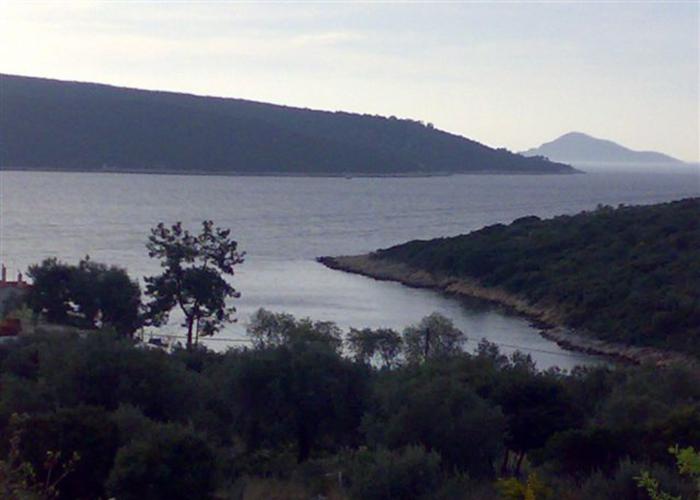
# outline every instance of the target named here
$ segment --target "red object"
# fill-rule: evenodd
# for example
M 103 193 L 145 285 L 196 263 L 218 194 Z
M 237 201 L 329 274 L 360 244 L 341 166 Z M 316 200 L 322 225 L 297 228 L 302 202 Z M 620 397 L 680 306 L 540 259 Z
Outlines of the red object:
M 17 336 L 22 330 L 21 320 L 14 318 L 8 318 L 0 322 L 0 337 L 4 337 Z

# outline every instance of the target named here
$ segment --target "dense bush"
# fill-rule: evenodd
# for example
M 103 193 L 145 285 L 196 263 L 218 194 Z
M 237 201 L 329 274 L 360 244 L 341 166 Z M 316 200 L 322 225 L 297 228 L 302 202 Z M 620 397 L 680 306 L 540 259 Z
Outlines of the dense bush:
M 57 406 L 69 406 L 83 404 L 99 406 L 111 411 L 123 404 L 130 404 L 140 409 L 149 418 L 162 421 L 186 421 L 196 414 L 205 391 L 202 381 L 180 363 L 174 362 L 165 352 L 136 349 L 130 341 L 115 337 L 107 333 L 96 333 L 83 340 L 67 340 L 49 342 L 39 349 L 39 360 L 38 379 L 50 388 L 52 403 Z
M 19 431 L 21 437 L 20 446 L 22 459 L 28 462 L 38 474 L 37 478 L 41 483 L 50 482 L 49 473 L 57 471 L 46 469 L 47 451 L 60 455 L 59 460 L 65 461 L 74 459 L 74 467 L 61 484 L 60 499 L 93 499 L 104 495 L 104 484 L 112 468 L 114 457 L 119 445 L 118 435 L 108 412 L 101 408 L 81 407 L 58 409 L 54 412 L 35 414 L 19 419 L 11 426 L 10 431 Z
M 356 432 L 365 409 L 368 389 L 368 371 L 364 365 L 354 364 L 323 343 L 312 342 L 308 344 L 295 343 L 272 348 L 227 353 L 216 371 L 211 374 L 229 406 L 233 424 L 250 452 L 263 448 L 273 448 L 290 444 L 296 447 L 299 462 L 306 460 L 316 447 L 332 449 L 341 444 L 353 444 L 357 437 Z
M 115 463 L 108 480 L 107 488 L 114 497 L 125 500 L 178 499 L 187 500 L 206 499 L 210 497 L 214 487 L 215 467 L 214 453 L 206 441 L 200 436 L 182 427 L 174 425 L 159 425 L 148 434 L 132 441 L 120 449 L 115 458 Z
M 443 473 L 441 469 L 441 456 L 435 452 L 430 452 L 420 446 L 409 446 L 404 448 L 392 451 L 382 448 L 374 450 L 362 450 L 357 452 L 350 458 L 348 468 L 348 480 L 350 484 L 350 492 L 353 497 L 369 500 L 411 500 L 421 498 L 429 498 L 439 487 L 443 479 Z
M 700 442 L 700 378 L 692 368 L 600 367 L 575 370 L 572 374 L 537 371 L 529 357 L 518 353 L 506 358 L 494 345 L 482 342 L 474 355 L 455 351 L 419 362 L 375 366 L 351 354 L 346 358 L 332 341 L 336 327 L 307 325 L 314 332 L 259 347 L 215 353 L 201 348 L 169 354 L 140 348 L 113 333 L 25 336 L 0 347 L 0 471 L 11 462 L 34 475 L 0 475 L 0 491 L 8 491 L 34 478 L 27 491 L 40 491 L 47 474 L 44 457 L 60 455 L 59 465 L 78 457 L 68 474 L 56 486 L 62 498 L 197 498 L 266 492 L 273 495 L 288 487 L 303 497 L 348 495 L 352 498 L 493 498 L 497 478 L 515 478 L 506 484 L 525 488 L 530 477 L 538 478 L 538 491 L 552 491 L 553 498 L 583 499 L 598 495 L 619 497 L 635 490 L 630 477 L 645 470 L 658 477 L 662 487 L 673 493 L 690 491 L 692 485 L 669 486 L 675 464 L 667 448 L 678 442 L 682 447 Z M 14 457 L 12 441 L 19 430 L 21 440 Z
M 477 395 L 471 387 L 450 377 L 436 377 L 420 372 L 407 375 L 399 373 L 395 379 L 377 385 L 374 404 L 365 419 L 364 426 L 369 441 L 392 449 L 414 444 L 421 444 L 430 450 L 435 450 L 440 454 L 448 467 L 466 472 L 473 477 L 489 477 L 495 473 L 495 465 L 502 450 L 505 427 L 505 419 L 499 410 Z
M 138 283 L 131 280 L 125 270 L 117 267 L 96 263 L 86 257 L 76 266 L 63 263 L 53 258 L 44 260 L 41 264 L 30 266 L 28 273 L 33 282 L 27 298 L 28 303 L 35 313 L 45 315 L 48 321 L 53 323 L 74 325 L 93 329 L 98 322 L 113 328 L 119 333 L 125 335 L 132 335 L 140 325 L 141 290 Z
M 659 483 L 661 489 L 677 498 L 692 499 L 695 493 L 692 483 L 679 475 L 677 470 L 657 464 L 651 465 L 622 460 L 612 475 L 607 476 L 598 471 L 589 477 L 582 486 L 581 491 L 583 497 L 604 500 L 617 500 L 621 499 L 632 500 L 646 500 L 650 497 L 643 489 L 639 488 L 637 478 L 645 471 L 649 472 Z

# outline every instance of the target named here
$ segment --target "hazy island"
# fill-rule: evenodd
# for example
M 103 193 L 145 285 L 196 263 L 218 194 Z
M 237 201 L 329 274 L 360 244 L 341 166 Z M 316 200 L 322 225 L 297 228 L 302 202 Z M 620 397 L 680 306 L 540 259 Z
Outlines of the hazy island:
M 609 140 L 601 139 L 579 132 L 570 132 L 539 146 L 520 153 L 528 157 L 538 157 L 547 158 L 555 161 L 569 163 L 577 165 L 637 166 L 651 165 L 658 166 L 683 166 L 684 162 L 678 159 L 656 151 L 636 151 Z
M 549 330 L 546 335 L 565 346 L 640 361 L 668 362 L 671 350 L 695 357 L 700 355 L 700 239 L 700 197 L 658 205 L 614 208 L 601 205 L 594 211 L 542 220 L 534 216 L 521 218 L 508 225 L 498 224 L 464 235 L 427 241 L 413 241 L 365 255 L 319 258 L 327 266 L 381 279 L 398 281 L 411 286 L 432 288 L 453 294 L 480 298 L 508 306 L 548 325 L 575 329 L 577 333 L 561 328 Z
M 542 158 L 528 158 L 503 149 L 495 149 L 466 138 L 440 130 L 419 121 L 353 113 L 318 111 L 237 99 L 202 96 L 8 75 L 0 75 L 0 168 L 5 169 L 261 175 L 442 175 L 460 173 L 564 174 L 578 172 L 570 166 Z

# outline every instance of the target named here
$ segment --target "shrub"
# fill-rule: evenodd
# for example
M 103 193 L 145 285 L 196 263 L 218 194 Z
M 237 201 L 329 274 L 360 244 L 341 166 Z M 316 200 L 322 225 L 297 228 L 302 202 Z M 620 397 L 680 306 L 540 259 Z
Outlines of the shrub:
M 503 448 L 505 421 L 500 409 L 494 407 L 475 393 L 470 386 L 458 380 L 442 376 L 433 378 L 427 371 L 411 376 L 411 370 L 397 374 L 396 379 L 384 384 L 378 384 L 376 392 L 376 405 L 372 406 L 372 412 L 365 417 L 363 424 L 369 443 L 387 447 L 392 449 L 415 444 L 419 444 L 439 453 L 447 466 L 465 472 L 474 478 L 492 477 L 496 460 Z
M 366 500 L 375 500 L 386 499 L 399 500 L 403 499 L 410 500 L 422 497 L 427 497 L 438 488 L 443 478 L 441 470 L 441 456 L 435 451 L 426 451 L 422 446 L 410 446 L 397 450 L 390 451 L 384 448 L 379 448 L 375 450 L 362 450 L 355 453 L 350 460 L 348 474 L 351 497 Z
M 599 472 L 594 474 L 582 485 L 581 492 L 584 498 L 593 498 L 603 500 L 616 500 L 620 499 L 639 500 L 647 500 L 650 496 L 638 486 L 637 478 L 641 475 L 642 471 L 649 471 L 654 478 L 658 481 L 661 489 L 673 495 L 683 498 L 693 498 L 694 492 L 692 483 L 684 479 L 675 471 L 668 467 L 657 464 L 649 466 L 628 460 L 622 460 L 612 476 L 606 476 Z
M 134 349 L 130 341 L 105 332 L 94 332 L 83 339 L 66 337 L 62 342 L 51 342 L 41 351 L 39 375 L 51 389 L 58 403 L 66 407 L 84 404 L 99 406 L 111 411 L 117 409 L 120 404 L 130 404 L 140 409 L 148 418 L 165 421 L 174 420 L 184 421 L 192 417 L 198 406 L 199 381 L 195 372 L 187 370 L 180 362 L 159 351 Z
M 149 434 L 133 441 L 120 449 L 118 453 L 107 483 L 107 488 L 110 494 L 121 500 L 147 500 L 151 499 L 192 500 L 209 498 L 214 487 L 215 461 L 213 452 L 203 438 L 181 426 L 170 424 L 158 426 Z
M 68 409 L 59 409 L 54 413 L 40 414 L 20 419 L 14 425 L 21 435 L 20 451 L 22 459 L 31 464 L 42 483 L 50 480 L 45 465 L 49 452 L 56 456 L 60 453 L 60 457 L 67 460 L 75 455 L 76 460 L 72 472 L 61 482 L 59 498 L 72 499 L 89 499 L 102 497 L 104 493 L 103 485 L 108 475 L 118 448 L 118 435 L 115 425 L 109 420 L 109 414 L 100 408 L 88 407 L 80 407 Z

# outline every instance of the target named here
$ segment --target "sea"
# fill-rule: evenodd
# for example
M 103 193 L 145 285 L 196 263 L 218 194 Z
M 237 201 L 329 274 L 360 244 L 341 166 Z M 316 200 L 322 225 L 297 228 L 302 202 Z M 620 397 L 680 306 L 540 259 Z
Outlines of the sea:
M 467 349 L 474 349 L 482 337 L 499 345 L 506 355 L 518 350 L 531 355 L 540 369 L 555 367 L 568 370 L 577 365 L 602 362 L 597 357 L 566 351 L 542 337 L 531 322 L 497 307 L 473 301 L 462 301 L 433 292 L 331 270 L 316 262 L 316 257 L 364 253 L 408 241 L 463 234 L 494 223 L 508 223 L 527 214 L 548 217 L 594 209 L 600 204 L 616 206 L 658 203 L 700 195 L 700 170 L 693 168 L 680 172 L 599 171 L 577 175 L 462 175 L 427 177 L 277 177 L 0 171 L 0 261 L 7 266 L 11 277 L 50 256 L 73 264 L 88 254 L 92 260 L 124 267 L 135 280 L 159 272 L 159 263 L 148 256 L 145 245 L 150 229 L 160 222 L 171 224 L 179 221 L 196 232 L 204 219 L 211 219 L 219 226 L 229 228 L 246 256 L 231 282 L 242 296 L 233 302 L 237 309 L 237 321 L 204 343 L 216 351 L 246 344 L 245 329 L 251 314 L 260 308 L 337 323 L 341 328 L 386 327 L 400 330 L 435 311 L 451 318 L 468 337 Z M 184 333 L 176 314 L 168 325 L 153 334 L 178 336 Z

